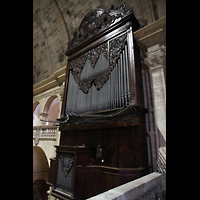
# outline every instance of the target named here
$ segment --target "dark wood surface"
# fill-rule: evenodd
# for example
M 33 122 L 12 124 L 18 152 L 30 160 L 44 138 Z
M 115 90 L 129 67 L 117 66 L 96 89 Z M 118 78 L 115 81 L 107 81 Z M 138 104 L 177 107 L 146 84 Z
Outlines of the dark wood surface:
M 146 137 L 145 126 L 144 115 L 141 114 L 139 122 L 140 121 L 141 125 L 135 126 L 125 127 L 107 128 L 103 128 L 87 130 L 80 130 L 62 131 L 60 141 L 60 145 L 66 145 L 79 146 L 84 144 L 92 148 L 96 148 L 99 144 L 102 149 L 102 158 L 104 161 L 104 165 L 112 167 L 129 167 L 127 168 L 136 167 L 142 167 L 147 166 L 147 141 Z
M 139 48 L 137 48 L 137 44 L 135 44 L 136 42 L 133 37 L 133 32 L 137 30 L 139 28 L 139 24 L 136 19 L 132 12 L 131 12 L 124 16 L 123 16 L 119 22 L 111 24 L 109 27 L 105 28 L 102 29 L 91 37 L 86 38 L 84 41 L 78 43 L 78 44 L 71 48 L 70 47 L 66 53 L 68 57 L 68 66 L 66 71 L 65 86 L 63 98 L 62 102 L 61 117 L 65 117 L 66 116 L 65 109 L 67 97 L 66 98 L 68 85 L 69 68 L 70 62 L 74 59 L 95 47 L 103 43 L 116 37 L 122 33 L 128 32 L 127 33 L 127 43 L 129 47 L 130 47 L 128 51 L 129 57 L 129 71 L 131 95 L 131 105 L 135 105 L 137 106 L 137 90 L 139 90 L 136 86 L 136 72 L 137 70 L 135 66 L 135 59 L 140 59 L 138 56 L 134 57 L 135 56 L 135 52 L 137 51 L 137 55 L 139 55 Z M 141 70 L 140 67 L 140 61 L 139 63 L 137 62 L 138 69 Z M 138 80 L 142 78 L 140 73 L 140 76 L 137 78 Z M 140 102 L 140 98 L 139 100 L 138 102 Z
M 64 199 L 77 199 L 82 200 L 93 196 L 120 185 L 136 179 L 149 173 L 149 167 L 131 167 L 133 168 L 125 167 L 110 167 L 103 165 L 89 165 L 89 156 L 92 155 L 92 151 L 94 154 L 94 149 L 85 147 L 70 146 L 60 145 L 61 146 L 56 146 L 57 158 L 56 166 L 55 170 L 53 188 L 52 195 L 59 198 Z M 73 184 L 73 192 L 69 193 L 65 191 L 58 189 L 56 183 L 56 179 L 58 171 L 58 157 L 59 153 L 68 153 L 73 154 L 75 158 L 73 175 L 72 177 L 74 181 Z M 66 179 L 69 177 L 65 177 Z M 129 158 L 130 160 L 130 155 Z
M 139 47 L 133 37 L 133 32 L 139 28 L 139 24 L 131 11 L 126 11 L 124 4 L 120 7 L 115 9 L 111 6 L 110 11 L 108 16 L 102 9 L 96 9 L 87 15 L 82 22 L 77 33 L 75 33 L 74 39 L 70 42 L 66 54 L 68 57 L 68 66 L 66 72 L 66 76 L 63 100 L 62 105 L 61 118 L 57 120 L 62 120 L 66 119 L 65 106 L 68 99 L 67 95 L 68 87 L 68 80 L 70 68 L 70 62 L 97 46 L 107 41 L 113 40 L 123 33 L 127 34 L 125 43 L 128 47 L 128 61 L 129 73 L 130 95 L 130 105 L 135 107 L 137 114 L 135 117 L 125 119 L 114 119 L 103 123 L 91 125 L 82 126 L 74 124 L 60 126 L 61 135 L 60 140 L 60 145 L 56 147 L 56 160 L 51 159 L 51 175 L 48 183 L 53 185 L 52 195 L 62 199 L 76 199 L 80 200 L 85 199 L 120 185 L 136 179 L 149 173 L 145 119 L 145 114 L 147 111 L 144 107 L 142 78 Z M 57 175 L 60 179 L 61 174 L 58 168 L 61 164 L 60 154 L 74 154 L 73 170 L 71 175 L 65 178 L 73 178 L 73 188 L 71 193 L 60 190 L 57 186 Z M 104 22 L 99 17 L 99 13 L 107 15 L 108 19 L 115 19 L 114 22 L 107 20 L 107 26 L 104 26 Z M 102 149 L 102 154 L 100 158 L 96 158 L 96 149 L 99 144 Z M 75 77 L 79 77 L 80 74 L 75 74 Z M 80 66 L 76 66 L 80 71 Z M 81 148 L 77 146 L 86 146 Z M 101 110 L 102 113 L 106 111 Z

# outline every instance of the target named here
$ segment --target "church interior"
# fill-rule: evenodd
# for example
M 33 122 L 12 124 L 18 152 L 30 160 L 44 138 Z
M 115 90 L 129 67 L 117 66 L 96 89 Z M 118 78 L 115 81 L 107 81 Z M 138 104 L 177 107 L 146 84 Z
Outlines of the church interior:
M 72 199 L 81 200 L 87 199 L 96 200 L 105 199 L 112 200 L 166 199 L 166 0 L 90 0 L 86 1 L 80 0 L 33 0 L 33 200 L 42 200 Z

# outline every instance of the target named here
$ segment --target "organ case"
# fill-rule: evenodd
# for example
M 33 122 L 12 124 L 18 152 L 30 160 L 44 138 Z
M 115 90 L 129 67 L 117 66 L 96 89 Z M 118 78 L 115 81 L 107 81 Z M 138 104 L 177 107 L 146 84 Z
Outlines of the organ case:
M 101 9 L 96 9 L 87 14 L 80 24 L 78 31 L 74 34 L 74 38 L 69 43 L 67 52 L 68 62 L 62 107 L 60 122 L 60 132 L 61 130 L 60 144 L 62 148 L 56 147 L 57 151 L 55 171 L 54 186 L 52 192 L 53 197 L 59 194 L 55 192 L 60 190 L 59 197 L 66 200 L 68 191 L 62 183 L 58 183 L 61 179 L 66 182 L 63 172 L 60 166 L 62 165 L 59 149 L 65 149 L 66 155 L 70 155 L 75 156 L 75 153 L 67 152 L 70 146 L 75 149 L 81 146 L 80 151 L 85 151 L 84 148 L 89 148 L 88 155 L 84 165 L 77 165 L 76 162 L 71 167 L 76 169 L 70 172 L 74 174 L 69 176 L 73 182 L 73 187 L 70 191 L 69 199 L 84 199 L 95 195 L 149 173 L 149 169 L 147 160 L 147 144 L 145 128 L 145 114 L 147 111 L 144 107 L 141 69 L 139 49 L 137 44 L 133 37 L 133 32 L 137 30 L 140 25 L 131 10 L 127 11 L 124 4 L 118 8 L 110 7 L 108 13 Z M 101 153 L 98 151 L 101 147 Z

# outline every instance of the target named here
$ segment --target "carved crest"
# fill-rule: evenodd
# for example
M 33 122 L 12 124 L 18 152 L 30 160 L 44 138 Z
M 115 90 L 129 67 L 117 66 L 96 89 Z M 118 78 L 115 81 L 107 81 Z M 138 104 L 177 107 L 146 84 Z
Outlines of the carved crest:
M 98 90 L 100 90 L 109 78 L 110 74 L 114 68 L 122 50 L 124 49 L 127 38 L 127 34 L 125 33 L 115 38 L 105 42 L 90 50 L 70 61 L 70 69 L 75 81 L 79 87 L 84 93 L 88 93 L 93 83 Z M 88 38 L 93 36 L 100 31 L 110 26 L 114 23 L 119 21 L 123 17 L 127 15 L 132 12 L 131 10 L 127 11 L 125 8 L 125 2 L 119 7 L 115 9 L 112 4 L 109 9 L 109 13 L 105 12 L 104 10 L 99 8 L 95 9 L 86 15 L 82 21 L 77 32 L 74 33 L 74 38 L 69 42 L 68 46 L 68 50 L 78 45 Z M 100 69 L 100 66 L 96 67 L 96 63 L 97 63 L 101 54 L 105 57 L 108 63 L 103 63 L 103 69 Z M 96 68 L 96 70 L 83 69 L 87 60 L 88 60 L 92 68 Z M 102 73 L 94 73 L 94 71 L 98 71 L 98 69 Z M 89 73 L 92 73 L 88 75 L 85 75 L 87 71 Z
M 127 15 L 133 11 L 131 9 L 126 11 L 125 7 L 125 3 L 123 3 L 120 7 L 114 8 L 114 6 L 112 4 L 109 8 L 109 13 L 106 12 L 102 9 L 98 8 L 93 10 L 85 16 L 80 25 L 77 32 L 76 30 L 74 33 L 74 37 L 68 44 L 68 50 L 79 44 L 88 38 L 94 35 L 100 31 L 108 27 L 114 23 L 118 21 L 123 17 Z

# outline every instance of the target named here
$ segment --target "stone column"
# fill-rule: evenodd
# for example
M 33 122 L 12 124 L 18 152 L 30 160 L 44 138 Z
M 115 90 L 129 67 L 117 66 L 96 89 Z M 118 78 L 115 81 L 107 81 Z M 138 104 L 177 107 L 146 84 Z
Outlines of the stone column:
M 138 44 L 141 49 L 141 60 L 142 64 L 146 66 L 146 70 L 145 77 L 149 77 L 149 81 L 146 87 L 150 87 L 152 93 L 146 95 L 149 102 L 153 101 L 152 104 L 148 104 L 148 110 L 147 131 L 151 138 L 152 147 L 153 167 L 155 170 L 155 158 L 156 156 L 157 165 L 156 167 L 158 171 L 165 172 L 166 170 L 166 82 L 165 78 L 166 60 L 166 47 L 165 43 L 166 39 L 166 17 L 164 17 L 144 27 L 133 33 L 136 40 Z
M 62 117 L 59 115 L 61 115 L 62 103 L 64 91 L 64 88 L 65 82 L 63 82 L 59 89 L 59 101 L 60 99 L 59 111 L 58 118 Z M 57 129 L 56 144 L 57 145 L 59 145 L 60 140 L 60 136 L 61 132 L 60 133 L 59 129 Z
M 40 114 L 41 119 L 46 120 L 47 120 L 48 114 L 49 113 L 43 113 L 45 112 L 41 113 Z M 42 125 L 45 125 L 47 123 L 43 121 L 40 121 L 41 126 Z
M 154 106 L 154 110 L 155 124 L 156 124 L 155 129 L 156 135 L 157 157 L 157 169 L 160 171 L 166 171 L 166 84 L 164 71 L 165 65 L 165 47 L 161 47 L 151 52 L 147 52 L 147 56 L 144 61 L 147 66 L 149 67 L 149 71 L 152 85 L 152 94 Z

